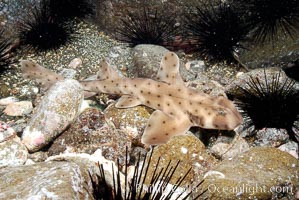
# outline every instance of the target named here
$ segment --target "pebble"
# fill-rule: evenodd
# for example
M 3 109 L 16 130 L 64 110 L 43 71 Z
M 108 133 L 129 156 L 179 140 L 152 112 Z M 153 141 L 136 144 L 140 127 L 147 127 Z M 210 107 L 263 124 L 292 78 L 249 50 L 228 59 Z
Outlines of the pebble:
M 13 102 L 7 105 L 7 106 L 3 112 L 7 115 L 10 116 L 23 116 L 28 114 L 32 112 L 33 108 L 32 102 L 30 101 L 21 101 L 19 102 Z
M 255 144 L 259 146 L 264 146 L 277 147 L 283 144 L 287 141 L 289 137 L 287 131 L 288 130 L 283 129 L 269 128 L 265 128 L 257 131 L 256 137 Z
M 75 69 L 81 67 L 82 67 L 82 60 L 79 58 L 75 58 L 70 62 L 71 63 L 67 66 L 73 69 Z
M 16 135 L 16 133 L 14 129 L 12 128 L 6 123 L 2 121 L 0 121 L 0 143 L 3 142 Z
M 20 100 L 18 98 L 11 96 L 9 97 L 8 97 L 0 99 L 0 105 L 2 106 L 6 106 L 11 103 L 17 102 Z
M 190 61 L 185 64 L 185 68 L 188 70 L 193 69 L 191 70 L 195 70 L 198 73 L 202 73 L 206 71 L 207 66 L 205 65 L 204 61 L 200 60 L 193 60 L 191 61 Z M 194 69 L 195 68 L 197 69 Z
M 225 159 L 230 159 L 236 156 L 249 150 L 249 144 L 240 136 L 238 134 L 230 144 L 222 142 L 217 143 L 211 147 L 210 152 L 218 158 Z
M 29 96 L 34 96 L 40 91 L 38 87 L 31 86 L 27 85 L 22 85 L 24 86 L 21 86 L 20 92 L 20 96 L 31 97 Z
M 26 161 L 28 156 L 28 152 L 25 146 L 21 141 L 20 138 L 15 135 L 15 136 L 11 138 L 7 138 L 6 141 L 0 143 L 0 168 L 4 166 L 12 166 L 23 165 Z

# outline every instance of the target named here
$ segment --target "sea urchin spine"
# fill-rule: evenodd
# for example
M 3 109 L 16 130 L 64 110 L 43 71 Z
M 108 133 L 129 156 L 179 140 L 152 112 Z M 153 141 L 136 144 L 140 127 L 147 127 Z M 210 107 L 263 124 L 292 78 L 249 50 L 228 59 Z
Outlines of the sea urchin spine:
M 280 31 L 286 36 L 290 36 L 293 37 L 298 32 L 299 22 L 299 4 L 298 0 L 243 0 L 232 0 L 233 3 L 237 4 L 239 8 L 247 20 L 250 24 L 252 30 L 250 34 L 251 36 L 256 42 L 275 41 Z
M 11 40 L 4 37 L 4 30 L 0 30 L 0 73 L 4 72 L 7 69 L 8 65 L 12 63 L 12 59 L 11 61 L 12 55 L 10 49 L 10 48 L 12 45 L 12 44 Z
M 115 170 L 112 164 L 113 188 L 108 184 L 105 175 L 104 169 L 102 164 L 100 164 L 100 176 L 97 176 L 97 181 L 93 181 L 94 195 L 95 199 L 114 200 L 114 199 L 121 200 L 168 200 L 175 196 L 173 195 L 177 193 L 176 199 L 187 199 L 192 193 L 192 191 L 186 193 L 177 191 L 184 180 L 191 170 L 191 168 L 187 171 L 185 175 L 180 177 L 176 182 L 176 183 L 171 190 L 166 190 L 166 189 L 176 170 L 180 162 L 179 160 L 174 166 L 172 162 L 173 161 L 169 161 L 166 167 L 158 170 L 157 166 L 159 165 L 160 157 L 154 166 L 156 166 L 152 174 L 148 174 L 149 166 L 150 166 L 153 153 L 153 150 L 148 157 L 146 155 L 142 161 L 141 157 L 139 153 L 138 157 L 133 174 L 132 180 L 128 180 L 128 163 L 125 164 L 125 185 L 123 189 L 120 180 L 120 172 L 119 170 L 115 174 Z M 197 195 L 194 199 L 200 198 L 207 190 L 203 190 L 200 194 Z M 200 181 L 196 186 L 197 189 L 202 185 L 203 181 Z M 128 159 L 128 153 L 126 150 L 126 159 Z M 146 180 L 150 180 L 149 183 L 145 184 Z M 119 162 L 117 162 L 118 168 L 120 168 Z
M 295 82 L 285 77 L 285 79 L 282 83 L 280 80 L 281 76 L 281 72 L 272 77 L 272 79 L 267 78 L 266 72 L 264 72 L 264 81 L 261 81 L 257 78 L 250 77 L 249 81 L 247 83 L 248 87 L 244 88 L 240 87 L 240 94 L 234 97 L 238 100 L 236 102 L 238 106 L 243 112 L 244 118 L 247 119 L 247 126 L 251 126 L 254 125 L 255 129 L 258 130 L 264 128 L 282 128 L 287 130 L 289 135 L 292 140 L 297 141 L 293 128 L 295 128 L 294 123 L 298 119 L 299 113 L 298 107 L 299 103 L 299 92 L 294 86 Z
M 133 12 L 127 11 L 125 17 L 121 19 L 120 25 L 116 31 L 116 38 L 121 41 L 127 43 L 131 46 L 135 46 L 139 44 L 145 44 L 166 45 L 172 42 L 178 32 L 178 27 L 176 19 L 172 14 L 167 8 L 162 8 L 158 9 L 150 8 L 144 6 Z
M 68 24 L 56 19 L 51 13 L 49 9 L 48 0 L 41 0 L 40 5 L 35 5 L 26 18 L 19 22 L 19 27 L 20 31 L 19 32 L 19 36 L 21 44 L 28 45 L 28 46 L 40 51 L 45 51 L 53 49 L 56 49 L 65 44 L 71 39 L 72 29 Z
M 189 14 L 186 14 L 185 23 L 186 29 L 186 33 L 187 37 L 190 42 L 191 48 L 194 51 L 198 52 L 202 57 L 204 59 L 211 62 L 221 62 L 225 61 L 229 62 L 238 63 L 236 57 L 237 49 L 242 48 L 241 41 L 244 40 L 248 32 L 248 27 L 247 25 L 238 14 L 233 6 L 227 3 L 218 1 L 217 0 L 218 4 L 207 3 L 203 3 L 194 9 L 190 9 Z

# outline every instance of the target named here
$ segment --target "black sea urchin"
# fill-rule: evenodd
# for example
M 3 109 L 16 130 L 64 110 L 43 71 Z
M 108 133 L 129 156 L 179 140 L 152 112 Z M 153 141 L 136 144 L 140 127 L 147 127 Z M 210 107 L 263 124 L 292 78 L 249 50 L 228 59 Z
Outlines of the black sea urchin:
M 212 4 L 203 3 L 197 6 L 195 10 L 191 10 L 189 14 L 186 14 L 185 24 L 186 28 L 186 34 L 189 39 L 193 50 L 198 52 L 203 58 L 211 62 L 222 62 L 224 61 L 237 63 L 235 56 L 238 48 L 242 48 L 242 45 L 240 43 L 246 36 L 248 32 L 248 27 L 246 24 L 238 14 L 233 6 L 228 4 L 224 2 L 216 1 L 219 3 Z
M 251 36 L 256 42 L 275 41 L 280 30 L 283 34 L 292 36 L 295 35 L 298 30 L 299 26 L 299 4 L 298 0 L 243 0 L 233 0 L 233 2 L 239 5 L 239 7 L 245 15 L 252 28 Z
M 12 61 L 11 59 L 12 55 L 10 51 L 10 48 L 12 44 L 10 39 L 5 38 L 4 35 L 4 30 L 0 30 L 0 73 L 4 72 L 7 68 L 7 67 Z
M 25 18 L 20 21 L 19 26 L 19 36 L 21 44 L 29 46 L 39 51 L 45 51 L 53 49 L 56 49 L 65 44 L 71 39 L 72 29 L 68 24 L 61 21 L 52 16 L 49 7 L 47 0 L 41 0 L 40 5 L 35 5 Z
M 294 122 L 299 119 L 299 112 L 298 108 L 299 102 L 299 92 L 294 86 L 295 82 L 291 80 L 286 78 L 282 83 L 280 82 L 281 74 L 280 72 L 274 76 L 269 80 L 264 71 L 264 82 L 257 78 L 250 77 L 247 83 L 248 87 L 244 88 L 240 88 L 240 94 L 234 97 L 238 100 L 236 102 L 238 106 L 242 111 L 248 126 L 254 125 L 255 129 L 258 130 L 264 128 L 282 128 L 287 130 L 291 139 L 297 141 L 293 130 L 292 129 L 294 126 Z
M 121 41 L 127 43 L 131 46 L 135 46 L 139 44 L 147 44 L 164 45 L 174 40 L 175 37 L 178 32 L 179 27 L 176 20 L 175 16 L 167 8 L 163 9 L 151 8 L 144 6 L 132 12 L 127 11 L 124 17 L 119 20 L 121 20 L 120 25 L 116 30 L 116 38 Z
M 124 176 L 125 174 L 125 188 L 127 189 L 122 188 L 120 176 L 120 171 L 116 171 L 116 173 L 112 164 L 113 182 L 113 187 L 109 186 L 107 182 L 102 164 L 100 164 L 100 176 L 97 176 L 97 181 L 92 182 L 94 190 L 94 198 L 97 200 L 168 200 L 175 196 L 173 195 L 177 192 L 177 199 L 186 199 L 192 194 L 192 190 L 183 194 L 184 191 L 178 191 L 181 184 L 185 178 L 191 170 L 191 167 L 185 175 L 181 177 L 171 189 L 172 190 L 166 190 L 167 186 L 174 174 L 180 162 L 178 161 L 174 166 L 170 160 L 165 169 L 158 170 L 157 167 L 159 165 L 160 157 L 155 165 L 156 167 L 153 174 L 148 174 L 148 170 L 151 162 L 153 150 L 148 157 L 146 155 L 143 160 L 139 154 L 135 167 L 132 179 L 128 181 L 128 164 L 126 162 Z M 197 199 L 201 197 L 206 191 L 205 190 L 192 199 Z M 150 181 L 145 187 L 145 181 L 150 177 Z M 203 181 L 202 181 L 195 187 L 198 188 L 202 185 Z M 119 162 L 117 162 L 118 170 L 120 167 Z M 127 150 L 126 153 L 126 161 L 128 157 Z

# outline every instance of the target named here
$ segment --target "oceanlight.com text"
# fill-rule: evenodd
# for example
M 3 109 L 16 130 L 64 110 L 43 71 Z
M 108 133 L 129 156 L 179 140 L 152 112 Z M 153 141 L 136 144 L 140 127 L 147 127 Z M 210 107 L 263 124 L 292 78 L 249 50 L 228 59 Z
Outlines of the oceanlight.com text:
M 209 193 L 233 193 L 237 195 L 240 195 L 246 193 L 250 195 L 253 195 L 259 193 L 292 193 L 293 188 L 289 186 L 274 186 L 270 187 L 270 188 L 264 185 L 254 184 L 256 185 L 242 184 L 237 186 L 233 186 L 219 187 L 218 186 L 214 184 L 210 184 L 207 189 Z

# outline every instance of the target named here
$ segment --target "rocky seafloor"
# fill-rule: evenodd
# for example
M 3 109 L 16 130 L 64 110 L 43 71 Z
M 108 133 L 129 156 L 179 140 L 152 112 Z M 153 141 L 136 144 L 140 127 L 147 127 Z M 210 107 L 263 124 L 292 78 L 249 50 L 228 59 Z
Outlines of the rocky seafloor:
M 112 95 L 101 95 L 85 100 L 79 83 L 71 79 L 82 80 L 97 73 L 97 64 L 106 57 L 112 65 L 116 66 L 119 72 L 128 77 L 140 77 L 155 78 L 162 57 L 168 50 L 162 46 L 148 45 L 140 45 L 130 48 L 111 39 L 86 22 L 78 22 L 76 26 L 76 36 L 72 42 L 54 51 L 37 54 L 29 51 L 18 51 L 17 60 L 30 59 L 70 79 L 61 82 L 45 92 L 34 82 L 22 78 L 19 63 L 11 65 L 11 69 L 1 75 L 0 86 L 0 199 L 95 199 L 92 177 L 99 175 L 99 164 L 103 164 L 105 173 L 109 174 L 107 182 L 111 181 L 111 162 L 119 162 L 122 167 L 126 161 L 127 150 L 131 167 L 139 152 L 144 156 L 150 147 L 145 147 L 140 140 L 148 119 L 153 110 L 144 106 L 125 109 L 119 109 L 114 106 L 118 96 Z M 199 199 L 299 199 L 299 178 L 298 143 L 289 139 L 285 131 L 269 128 L 262 129 L 253 137 L 248 129 L 233 131 L 206 130 L 195 128 L 184 135 L 174 137 L 165 144 L 159 145 L 154 148 L 149 174 L 166 167 L 170 160 L 174 162 L 181 161 L 171 180 L 172 185 L 191 168 L 181 185 L 181 188 L 195 188 L 189 199 L 194 198 L 203 191 L 207 190 Z M 239 86 L 245 85 L 249 75 L 264 78 L 264 68 L 253 69 L 245 73 L 231 66 L 221 65 L 207 66 L 193 55 L 178 51 L 177 53 L 181 60 L 181 74 L 188 86 L 214 96 L 225 95 Z M 271 67 L 265 69 L 265 73 L 270 76 L 279 72 L 281 68 Z M 282 71 L 282 80 L 288 78 Z M 199 188 L 195 186 L 204 179 Z M 184 67 L 188 61 L 190 69 Z M 159 165 L 155 166 L 159 158 Z

